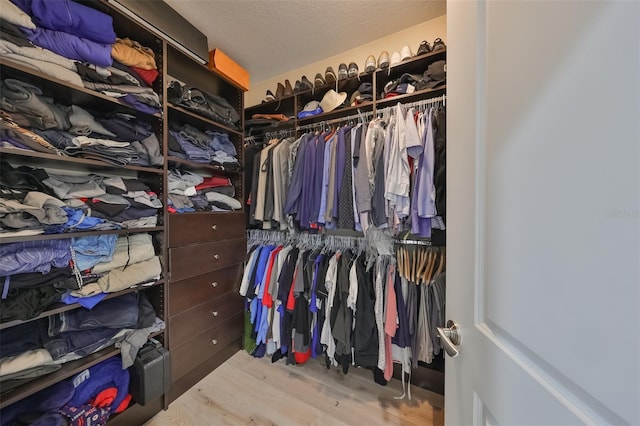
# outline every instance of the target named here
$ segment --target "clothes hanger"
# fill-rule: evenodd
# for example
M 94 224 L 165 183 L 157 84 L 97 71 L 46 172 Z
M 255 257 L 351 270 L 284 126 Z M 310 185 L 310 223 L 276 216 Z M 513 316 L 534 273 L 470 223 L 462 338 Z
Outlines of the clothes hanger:
M 431 280 L 433 276 L 433 272 L 434 272 L 437 255 L 434 250 L 433 252 L 432 250 L 432 261 L 429 270 L 427 278 L 427 282 L 431 282 Z
M 435 273 L 436 276 L 440 275 L 443 271 L 445 266 L 445 253 L 444 251 L 440 251 L 439 262 L 438 268 L 436 274 Z

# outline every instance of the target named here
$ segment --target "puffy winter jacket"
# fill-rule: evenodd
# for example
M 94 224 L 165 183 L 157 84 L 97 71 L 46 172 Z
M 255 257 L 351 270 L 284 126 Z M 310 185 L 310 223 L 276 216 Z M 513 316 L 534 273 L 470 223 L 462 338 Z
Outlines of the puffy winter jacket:
M 68 0 L 12 0 L 18 7 L 31 16 L 34 22 L 39 26 L 52 30 L 64 32 L 102 44 L 113 44 L 116 40 L 112 17 L 93 8 Z
M 69 59 L 77 60 L 93 64 L 104 67 L 108 67 L 112 65 L 111 46 L 107 44 L 102 44 L 64 32 L 51 30 L 39 27 L 34 30 L 28 29 L 22 29 L 29 40 L 36 45 L 50 50 Z

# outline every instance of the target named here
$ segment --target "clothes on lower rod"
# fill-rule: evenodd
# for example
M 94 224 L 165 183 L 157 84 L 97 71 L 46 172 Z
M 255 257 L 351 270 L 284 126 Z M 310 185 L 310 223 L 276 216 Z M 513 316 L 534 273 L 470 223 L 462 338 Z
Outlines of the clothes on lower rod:
M 414 283 L 402 278 L 396 268 L 395 257 L 383 254 L 370 261 L 365 254 L 353 249 L 335 251 L 326 247 L 307 248 L 303 245 L 265 245 L 250 247 L 239 291 L 246 299 L 249 326 L 245 345 L 255 357 L 270 356 L 274 362 L 283 357 L 290 363 L 302 364 L 310 357 L 322 356 L 328 366 L 340 367 L 346 375 L 351 365 L 374 368 L 376 381 L 390 379 L 393 372 L 393 363 L 399 363 L 408 374 L 419 362 L 432 363 L 436 356 L 441 356 L 441 346 L 437 343 L 436 327 L 444 327 L 444 306 L 445 276 L 443 270 L 427 283 Z

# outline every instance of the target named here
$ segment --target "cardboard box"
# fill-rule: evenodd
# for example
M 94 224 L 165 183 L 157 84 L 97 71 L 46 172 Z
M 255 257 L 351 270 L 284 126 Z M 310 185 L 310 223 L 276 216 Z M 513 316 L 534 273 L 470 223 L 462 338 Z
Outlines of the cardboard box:
M 239 88 L 245 91 L 249 91 L 249 81 L 250 79 L 248 71 L 246 70 L 217 48 L 209 51 L 209 59 L 208 68 L 224 77 Z

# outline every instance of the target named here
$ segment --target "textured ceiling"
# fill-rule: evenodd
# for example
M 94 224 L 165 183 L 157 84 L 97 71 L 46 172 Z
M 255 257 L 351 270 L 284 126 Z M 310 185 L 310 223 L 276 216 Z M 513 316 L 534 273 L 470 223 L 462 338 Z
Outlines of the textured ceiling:
M 209 49 L 219 48 L 250 72 L 252 82 L 258 82 L 358 46 L 406 28 L 445 14 L 446 2 L 442 0 L 275 0 L 164 0 L 208 37 Z

